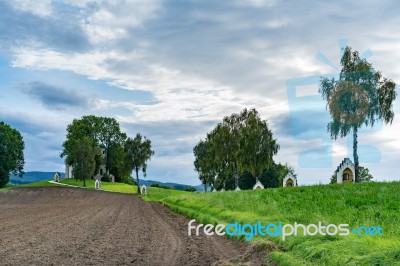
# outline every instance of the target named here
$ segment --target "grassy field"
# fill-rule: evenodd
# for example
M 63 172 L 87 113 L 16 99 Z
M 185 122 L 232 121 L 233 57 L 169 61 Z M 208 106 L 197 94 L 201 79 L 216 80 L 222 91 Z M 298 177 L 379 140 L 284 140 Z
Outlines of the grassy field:
M 287 252 L 277 251 L 272 252 L 267 256 L 280 265 L 400 265 L 400 181 L 390 183 L 369 183 L 269 189 L 252 191 L 207 193 L 192 193 L 154 188 L 149 188 L 149 194 L 143 199 L 162 202 L 174 210 L 202 223 L 221 223 L 228 224 L 236 221 L 240 223 L 256 223 L 260 221 L 264 224 L 281 222 L 286 223 L 317 224 L 320 220 L 323 225 L 334 224 L 349 224 L 349 230 L 362 226 L 379 226 L 383 228 L 383 236 L 350 235 L 346 236 L 290 236 L 284 241 L 279 237 L 270 237 L 272 241 L 284 248 Z M 265 237 L 256 237 L 251 241 L 258 242 L 266 242 Z
M 102 182 L 102 190 L 106 190 L 108 191 L 121 193 L 136 194 L 137 192 L 137 186 L 125 184 L 126 183 L 106 182 Z M 83 181 L 79 180 L 71 179 L 63 179 L 61 183 L 81 187 L 83 187 Z M 86 180 L 86 187 L 90 189 L 95 189 L 95 180 Z
M 102 190 L 113 192 L 132 194 L 137 194 L 137 186 L 130 185 L 123 183 L 102 182 Z M 60 186 L 60 185 L 52 183 L 47 182 L 49 181 L 39 181 L 41 182 L 29 183 L 31 184 L 15 185 L 7 185 L 3 188 L 0 188 L 0 191 L 3 190 L 14 188 L 23 187 L 39 187 L 56 186 Z M 64 179 L 60 182 L 63 184 L 66 184 L 79 187 L 83 187 L 83 181 L 79 180 L 71 179 Z M 86 180 L 86 188 L 89 189 L 95 189 L 95 180 Z

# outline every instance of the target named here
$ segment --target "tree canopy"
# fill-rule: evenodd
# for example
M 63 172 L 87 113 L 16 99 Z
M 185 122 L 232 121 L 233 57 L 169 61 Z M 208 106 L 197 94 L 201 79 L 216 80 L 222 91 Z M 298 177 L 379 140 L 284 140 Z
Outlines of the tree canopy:
M 96 166 L 96 162 L 95 157 L 101 152 L 99 148 L 93 146 L 93 141 L 87 136 L 80 139 L 75 140 L 74 147 L 71 154 L 75 159 L 73 166 L 73 173 L 75 177 L 79 177 L 83 182 L 86 187 L 86 180 L 91 178 L 95 170 Z
M 245 109 L 239 114 L 234 114 L 224 117 L 223 121 L 217 124 L 215 128 L 207 134 L 205 140 L 201 140 L 193 149 L 195 158 L 194 162 L 194 166 L 199 175 L 199 177 L 206 189 L 208 185 L 226 189 L 238 187 L 241 178 L 249 173 L 253 180 L 258 180 L 263 174 L 273 164 L 273 156 L 279 151 L 279 145 L 268 127 L 268 123 L 260 118 L 258 112 L 254 109 Z
M 208 139 L 199 142 L 193 149 L 193 152 L 195 157 L 194 166 L 199 175 L 199 178 L 204 186 L 204 190 L 207 191 L 208 187 L 212 185 L 216 174 L 214 166 L 214 162 L 213 160 L 214 156 L 212 155 L 213 149 L 210 147 L 211 143 Z
M 151 141 L 138 133 L 134 139 L 127 138 L 127 134 L 121 131 L 119 123 L 113 118 L 103 117 L 99 117 L 92 115 L 84 116 L 80 119 L 74 119 L 72 123 L 67 126 L 67 132 L 66 139 L 63 144 L 63 150 L 60 156 L 65 158 L 65 162 L 70 165 L 74 166 L 74 175 L 83 178 L 88 178 L 92 176 L 97 172 L 100 165 L 105 165 L 106 169 L 105 177 L 110 173 L 115 177 L 115 181 L 120 181 L 132 183 L 131 176 L 132 171 L 136 169 L 136 175 L 141 168 L 146 175 L 147 162 L 154 153 L 151 149 Z M 87 171 L 83 171 L 75 168 L 83 165 L 87 166 Z M 100 152 L 100 148 L 104 151 L 104 155 Z
M 21 176 L 25 173 L 23 171 L 24 163 L 24 149 L 25 145 L 22 136 L 19 131 L 4 123 L 5 122 L 0 122 L 0 187 L 5 186 L 9 181 L 9 174 L 12 173 Z
M 74 152 L 77 141 L 87 137 L 92 143 L 92 147 L 102 147 L 105 151 L 105 159 L 106 169 L 110 171 L 111 174 L 118 175 L 121 171 L 117 172 L 119 162 L 115 160 L 110 160 L 110 153 L 114 152 L 113 149 L 116 146 L 122 146 L 127 137 L 125 133 L 121 132 L 119 124 L 114 118 L 103 117 L 99 117 L 92 115 L 84 116 L 80 119 L 74 119 L 72 123 L 67 126 L 67 132 L 66 139 L 63 144 L 63 150 L 60 156 L 65 158 L 65 162 L 70 165 L 74 165 L 76 163 L 77 159 Z M 103 163 L 102 155 L 97 154 L 95 172 L 99 165 Z
M 138 190 L 138 194 L 140 194 L 139 170 L 142 170 L 144 177 L 146 177 L 147 165 L 147 161 L 150 160 L 152 155 L 154 155 L 154 151 L 152 149 L 150 140 L 138 133 L 134 139 L 128 138 L 125 143 L 125 150 L 127 157 L 126 156 L 127 167 L 131 172 L 134 170 L 136 174 L 136 181 Z
M 342 68 L 338 79 L 332 78 L 321 78 L 321 82 L 319 91 L 322 95 L 323 99 L 327 101 L 327 109 L 329 110 L 332 120 L 327 127 L 332 139 L 346 136 L 352 132 L 353 134 L 353 152 L 355 167 L 355 181 L 360 183 L 359 168 L 359 160 L 357 152 L 358 140 L 358 129 L 363 126 L 368 126 L 373 127 L 377 122 L 381 121 L 386 124 L 391 124 L 394 118 L 393 103 L 396 97 L 396 85 L 394 81 L 383 77 L 381 73 L 373 68 L 372 64 L 360 57 L 358 51 L 352 51 L 351 47 L 345 47 L 341 61 Z

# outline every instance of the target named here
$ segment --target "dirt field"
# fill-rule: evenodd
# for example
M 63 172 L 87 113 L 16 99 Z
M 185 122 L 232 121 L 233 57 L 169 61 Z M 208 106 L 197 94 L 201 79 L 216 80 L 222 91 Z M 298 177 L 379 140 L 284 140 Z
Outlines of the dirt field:
M 263 256 L 265 252 L 236 241 L 226 239 L 225 237 L 187 236 L 187 227 L 188 219 L 174 213 L 160 204 L 145 202 L 137 196 L 73 188 L 57 187 L 48 187 L 44 188 L 23 188 L 8 190 L 0 192 L 0 265 L 222 265 L 238 264 L 243 265 L 261 265 Z

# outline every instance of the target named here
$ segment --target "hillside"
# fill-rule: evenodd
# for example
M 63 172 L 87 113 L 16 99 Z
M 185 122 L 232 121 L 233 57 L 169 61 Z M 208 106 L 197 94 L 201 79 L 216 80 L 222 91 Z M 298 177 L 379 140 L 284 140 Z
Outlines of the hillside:
M 204 191 L 203 186 L 200 185 L 196 186 L 191 186 L 183 184 L 168 182 L 163 182 L 151 180 L 143 179 L 141 179 L 140 182 L 141 185 L 151 186 L 152 184 L 156 184 L 169 187 L 173 189 L 180 190 L 184 190 L 184 189 L 189 187 L 193 187 L 198 191 Z
M 360 235 L 352 232 L 347 236 L 323 236 L 319 235 L 315 236 L 291 236 L 283 240 L 279 237 L 268 237 L 276 244 L 286 251 L 276 250 L 269 254 L 269 258 L 281 265 L 394 265 L 400 261 L 400 193 L 400 181 L 390 183 L 368 183 L 268 189 L 235 192 L 201 193 L 189 193 L 151 188 L 148 195 L 143 197 L 147 200 L 162 202 L 174 210 L 194 219 L 199 223 L 224 224 L 237 222 L 243 224 L 247 223 L 254 224 L 261 222 L 265 224 L 279 223 L 288 224 L 300 223 L 306 225 L 320 223 L 325 226 L 332 224 L 348 224 L 350 230 L 363 227 L 369 228 L 373 226 L 382 228 L 383 236 L 366 236 L 364 231 L 360 231 Z M 250 241 L 266 243 L 266 237 L 256 236 Z
M 24 176 L 21 178 L 15 175 L 10 175 L 10 185 L 23 184 L 28 184 L 53 179 L 54 176 L 56 172 L 31 171 L 27 171 L 29 172 L 25 172 Z M 201 185 L 195 186 L 191 186 L 183 184 L 167 182 L 154 181 L 154 180 L 141 179 L 139 183 L 149 186 L 152 184 L 157 184 L 179 190 L 183 190 L 188 187 L 193 187 L 197 189 L 195 190 L 202 191 L 203 191 L 203 187 Z M 61 173 L 62 178 L 64 178 L 65 173 Z
M 14 175 L 10 175 L 10 184 L 26 184 L 38 182 L 46 180 L 52 180 L 56 172 L 52 172 L 32 171 L 27 171 L 29 172 L 25 172 L 24 176 L 22 178 L 18 176 Z M 61 173 L 62 177 L 64 177 L 64 173 Z

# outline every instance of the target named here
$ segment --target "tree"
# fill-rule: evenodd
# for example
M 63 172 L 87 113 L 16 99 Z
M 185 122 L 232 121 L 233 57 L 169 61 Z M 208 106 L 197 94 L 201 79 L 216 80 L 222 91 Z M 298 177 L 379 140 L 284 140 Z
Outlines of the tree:
M 223 121 L 217 125 L 217 126 L 210 134 L 212 143 L 214 143 L 215 147 L 215 162 L 218 168 L 218 177 L 222 179 L 223 188 L 227 190 L 226 181 L 230 182 L 233 181 L 233 189 L 238 188 L 239 186 L 239 176 L 240 172 L 238 167 L 239 163 L 238 153 L 239 145 L 239 134 L 240 122 L 241 122 L 239 114 L 232 114 L 229 116 L 224 117 Z
M 21 177 L 23 176 L 24 156 L 24 142 L 22 136 L 19 131 L 11 127 L 3 122 L 0 122 L 0 187 L 5 186 L 9 181 L 9 174 L 12 173 Z
M 103 117 L 99 117 L 92 115 L 84 116 L 80 119 L 74 119 L 72 123 L 67 126 L 67 134 L 66 139 L 63 144 L 63 150 L 60 156 L 65 157 L 65 161 L 67 164 L 72 165 L 76 163 L 76 158 L 74 158 L 73 153 L 75 146 L 75 142 L 85 137 L 89 138 L 92 142 L 93 147 L 103 147 L 105 151 L 105 158 L 106 170 L 113 168 L 115 171 L 115 162 L 109 164 L 108 160 L 110 157 L 110 149 L 112 149 L 113 145 L 123 145 L 126 138 L 126 133 L 121 132 L 119 124 L 114 118 Z M 101 155 L 98 155 L 96 159 L 96 166 L 94 171 L 98 170 L 99 164 L 103 164 L 103 159 Z
M 254 179 L 258 180 L 264 170 L 268 170 L 273 161 L 273 156 L 279 151 L 279 146 L 274 138 L 272 133 L 269 129 L 266 121 L 261 119 L 258 113 L 254 108 L 249 110 L 245 109 L 240 113 L 240 124 L 238 138 L 239 143 L 238 148 L 238 163 L 239 169 L 243 172 L 247 171 L 252 175 Z
M 239 114 L 234 114 L 224 117 L 223 121 L 216 126 L 207 136 L 205 140 L 200 141 L 193 149 L 195 157 L 194 165 L 205 188 L 210 184 L 216 188 L 228 190 L 240 187 L 239 183 L 243 184 L 247 188 L 251 182 L 249 182 L 243 177 L 245 173 L 250 173 L 255 181 L 267 170 L 273 161 L 272 157 L 278 152 L 279 146 L 269 130 L 267 122 L 261 119 L 258 113 L 255 109 L 249 110 L 245 109 Z
M 127 155 L 124 149 L 124 146 L 118 143 L 114 143 L 110 145 L 108 152 L 107 169 L 109 169 L 110 174 L 112 174 L 115 178 L 115 182 L 120 182 L 129 178 L 131 173 L 128 168 L 125 159 Z
M 208 190 L 208 186 L 213 184 L 214 179 L 216 174 L 213 165 L 213 159 L 211 143 L 209 139 L 204 140 L 206 141 L 201 141 L 193 148 L 193 152 L 195 157 L 194 166 L 199 175 L 199 178 L 204 186 L 204 191 L 207 192 Z
M 267 169 L 263 171 L 260 181 L 264 186 L 266 188 L 282 187 L 283 185 L 283 180 L 285 176 L 289 173 L 293 175 L 294 177 L 298 177 L 295 173 L 294 169 L 291 165 L 287 164 L 284 165 L 280 163 L 276 164 L 275 162 L 272 162 L 271 166 Z
M 127 162 L 127 166 L 131 173 L 134 169 L 136 174 L 136 179 L 138 194 L 140 194 L 139 170 L 141 169 L 143 173 L 144 177 L 146 177 L 147 161 L 150 160 L 152 155 L 154 155 L 154 152 L 151 147 L 151 141 L 145 137 L 143 137 L 138 133 L 134 139 L 128 138 L 125 143 L 125 150 L 127 157 L 126 156 Z
M 74 148 L 71 155 L 73 156 L 75 160 L 74 162 L 73 173 L 75 177 L 79 177 L 83 181 L 85 187 L 86 185 L 86 179 L 90 179 L 94 172 L 96 166 L 96 162 L 95 158 L 97 154 L 101 152 L 98 147 L 93 147 L 93 142 L 90 138 L 86 136 L 81 139 L 74 140 Z
M 369 169 L 365 167 L 361 166 L 359 168 L 360 182 L 370 182 L 374 177 L 369 173 Z
M 394 118 L 393 103 L 396 97 L 396 85 L 394 81 L 383 77 L 380 72 L 375 70 L 372 66 L 366 59 L 362 59 L 357 51 L 352 51 L 351 47 L 345 47 L 341 61 L 342 68 L 338 79 L 321 78 L 321 84 L 319 91 L 322 95 L 323 99 L 327 101 L 327 105 L 332 119 L 327 128 L 330 133 L 332 139 L 346 136 L 352 132 L 353 134 L 353 152 L 355 167 L 355 181 L 360 183 L 359 164 L 359 159 L 357 151 L 358 141 L 358 129 L 364 125 L 373 127 L 377 122 L 381 121 L 387 124 L 391 124 Z
M 330 180 L 330 184 L 336 184 L 337 183 L 337 179 L 336 170 L 331 177 Z
M 117 162 L 114 157 L 113 164 L 109 162 L 111 156 L 110 152 L 115 156 L 116 154 L 114 149 L 118 147 L 123 145 L 127 137 L 125 133 L 121 132 L 119 123 L 113 118 L 104 117 L 100 117 L 100 123 L 98 135 L 98 139 L 101 145 L 104 147 L 105 151 L 106 170 L 110 170 L 112 169 L 111 173 L 119 174 L 117 170 L 121 170 L 120 165 L 121 161 Z M 123 163 L 123 157 L 121 155 L 121 159 Z

